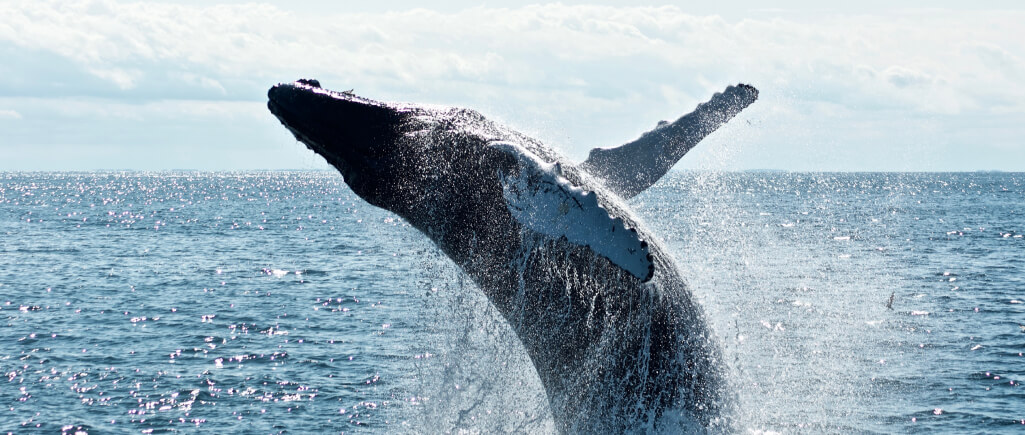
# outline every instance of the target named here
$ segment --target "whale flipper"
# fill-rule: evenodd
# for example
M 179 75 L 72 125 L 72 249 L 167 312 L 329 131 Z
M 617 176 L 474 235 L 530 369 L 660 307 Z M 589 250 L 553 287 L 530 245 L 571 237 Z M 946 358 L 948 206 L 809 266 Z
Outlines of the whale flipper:
M 525 228 L 552 238 L 565 237 L 569 242 L 589 248 L 642 281 L 650 280 L 654 271 L 654 265 L 646 242 L 641 239 L 635 230 L 626 227 L 622 219 L 613 219 L 606 210 L 599 205 L 596 195 L 573 185 L 563 177 L 560 165 L 545 162 L 524 147 L 511 142 L 496 141 L 488 145 L 514 158 L 515 168 L 499 173 L 507 208 L 515 219 Z
M 724 92 L 715 94 L 708 102 L 699 105 L 695 110 L 672 123 L 660 122 L 656 128 L 642 135 L 639 139 L 615 148 L 593 148 L 586 161 L 581 164 L 582 168 L 605 181 L 606 185 L 624 198 L 631 198 L 657 182 L 684 155 L 706 136 L 731 119 L 757 99 L 759 90 L 749 85 L 728 86 Z

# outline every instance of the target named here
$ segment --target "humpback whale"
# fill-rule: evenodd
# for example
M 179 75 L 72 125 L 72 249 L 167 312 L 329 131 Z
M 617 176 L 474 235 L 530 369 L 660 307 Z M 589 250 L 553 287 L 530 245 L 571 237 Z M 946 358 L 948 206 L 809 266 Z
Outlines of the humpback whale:
M 535 139 L 498 124 L 469 109 L 377 101 L 346 92 L 327 91 L 316 80 L 306 79 L 275 85 L 268 91 L 268 108 L 296 138 L 338 170 L 353 191 L 369 203 L 397 214 L 433 241 L 472 280 L 511 325 L 528 354 L 545 389 L 557 430 L 566 434 L 657 430 L 684 431 L 726 430 L 728 395 L 723 376 L 720 350 L 678 268 L 663 246 L 626 207 L 625 200 L 653 185 L 692 147 L 757 99 L 758 91 L 750 85 L 730 86 L 673 123 L 663 122 L 636 140 L 616 148 L 592 150 L 585 162 L 575 165 Z

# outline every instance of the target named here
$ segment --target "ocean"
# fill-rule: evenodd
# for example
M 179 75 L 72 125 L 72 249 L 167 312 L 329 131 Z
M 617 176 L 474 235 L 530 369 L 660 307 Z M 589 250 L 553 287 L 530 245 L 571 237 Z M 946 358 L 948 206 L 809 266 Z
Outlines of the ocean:
M 168 432 L 325 433 L 552 432 L 545 394 L 516 338 L 476 288 L 430 242 L 400 218 L 361 201 L 332 171 L 0 173 L 0 432 L 164 433 Z M 890 173 L 674 172 L 629 203 L 674 255 L 725 352 L 737 431 L 744 433 L 1025 433 L 1025 173 Z

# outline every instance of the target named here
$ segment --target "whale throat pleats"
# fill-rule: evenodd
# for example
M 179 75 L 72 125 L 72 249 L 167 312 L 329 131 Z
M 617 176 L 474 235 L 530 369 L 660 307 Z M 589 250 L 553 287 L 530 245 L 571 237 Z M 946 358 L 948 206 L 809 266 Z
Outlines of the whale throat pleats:
M 563 237 L 571 243 L 587 247 L 642 281 L 647 281 L 652 277 L 654 270 L 653 261 L 646 242 L 640 239 L 638 234 L 633 228 L 627 228 L 622 219 L 612 217 L 598 202 L 596 195 L 573 185 L 562 176 L 559 165 L 545 162 L 528 150 L 517 144 L 509 142 L 493 142 L 489 145 L 513 157 L 517 163 L 513 169 L 499 175 L 507 208 L 515 219 L 527 230 L 555 239 Z
M 701 104 L 692 112 L 671 123 L 662 122 L 654 129 L 642 135 L 639 139 L 615 148 L 596 148 L 591 150 L 588 158 L 579 167 L 603 180 L 607 186 L 622 197 L 628 199 L 647 189 L 665 175 L 676 162 L 706 136 L 731 119 L 757 99 L 758 91 L 752 86 L 742 84 L 728 87 L 724 92 L 715 94 L 708 102 Z

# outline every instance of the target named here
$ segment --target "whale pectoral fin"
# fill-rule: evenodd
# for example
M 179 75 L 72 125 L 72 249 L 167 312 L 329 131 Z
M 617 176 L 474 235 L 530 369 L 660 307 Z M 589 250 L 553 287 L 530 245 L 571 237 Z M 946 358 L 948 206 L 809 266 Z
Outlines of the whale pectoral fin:
M 503 188 L 503 194 L 509 213 L 526 229 L 554 239 L 565 237 L 571 243 L 589 248 L 642 281 L 650 280 L 654 272 L 654 265 L 646 242 L 641 240 L 636 230 L 626 227 L 622 219 L 612 217 L 600 205 L 595 194 L 574 186 L 562 176 L 558 164 L 546 163 L 529 151 L 519 145 L 508 142 L 491 142 L 491 146 L 514 158 L 515 166 L 507 170 L 500 170 L 498 175 Z
M 591 150 L 588 159 L 581 164 L 582 168 L 605 181 L 610 188 L 624 198 L 630 198 L 645 190 L 664 176 L 673 165 L 706 136 L 758 99 L 758 90 L 749 85 L 728 86 L 722 93 L 717 93 L 707 102 L 699 105 L 695 110 L 672 123 L 660 122 L 656 128 L 642 135 L 639 139 L 615 148 L 596 148 Z

